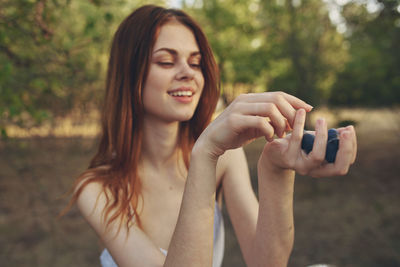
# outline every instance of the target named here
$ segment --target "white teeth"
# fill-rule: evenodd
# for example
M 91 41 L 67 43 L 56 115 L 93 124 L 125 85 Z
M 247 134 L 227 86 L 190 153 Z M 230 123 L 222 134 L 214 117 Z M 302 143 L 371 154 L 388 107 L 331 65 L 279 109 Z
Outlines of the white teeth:
M 177 91 L 169 93 L 171 96 L 192 96 L 193 94 L 193 92 L 189 91 Z

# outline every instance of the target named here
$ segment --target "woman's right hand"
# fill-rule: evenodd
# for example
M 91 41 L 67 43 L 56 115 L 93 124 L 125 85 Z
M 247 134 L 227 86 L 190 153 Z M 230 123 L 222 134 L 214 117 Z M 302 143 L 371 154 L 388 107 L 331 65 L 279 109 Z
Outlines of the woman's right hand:
M 240 147 L 263 135 L 267 141 L 272 141 L 275 134 L 279 137 L 282 137 L 286 131 L 291 129 L 293 125 L 297 109 L 304 109 L 311 112 L 312 107 L 303 101 L 291 95 L 281 92 L 268 92 L 264 93 L 253 93 L 240 95 L 210 124 L 200 136 L 194 147 L 203 145 L 207 152 L 212 156 L 217 158 L 227 150 Z

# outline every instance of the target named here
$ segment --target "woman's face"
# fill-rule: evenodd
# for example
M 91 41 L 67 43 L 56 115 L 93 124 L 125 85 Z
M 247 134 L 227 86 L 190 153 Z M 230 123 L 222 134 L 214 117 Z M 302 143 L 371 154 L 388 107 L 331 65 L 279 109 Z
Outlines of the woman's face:
M 149 118 L 161 120 L 166 122 L 183 121 L 190 120 L 193 115 L 199 101 L 204 85 L 204 78 L 200 67 L 201 55 L 196 40 L 191 30 L 179 22 L 173 21 L 166 24 L 161 27 L 153 49 L 149 70 L 143 93 L 143 99 L 145 114 L 145 118 Z

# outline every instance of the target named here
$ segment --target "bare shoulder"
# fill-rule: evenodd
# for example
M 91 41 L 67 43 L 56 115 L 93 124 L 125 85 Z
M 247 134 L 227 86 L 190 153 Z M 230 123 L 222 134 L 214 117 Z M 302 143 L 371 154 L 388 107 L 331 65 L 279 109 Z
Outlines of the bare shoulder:
M 85 178 L 75 187 L 75 193 L 79 190 L 81 191 L 77 199 L 77 206 L 82 215 L 97 232 L 102 228 L 100 225 L 102 218 L 103 211 L 106 206 L 106 194 L 101 183 L 97 181 L 90 181 L 90 178 Z
M 107 200 L 113 202 L 113 196 L 104 189 L 101 182 L 83 179 L 81 183 L 76 188 L 76 190 L 82 189 L 76 203 L 82 215 L 97 234 L 101 240 L 103 244 L 111 254 L 118 266 L 143 266 L 142 263 L 145 262 L 149 263 L 149 266 L 162 266 L 165 257 L 146 234 L 136 224 L 132 224 L 128 227 L 120 217 L 108 225 L 103 211 L 107 208 Z

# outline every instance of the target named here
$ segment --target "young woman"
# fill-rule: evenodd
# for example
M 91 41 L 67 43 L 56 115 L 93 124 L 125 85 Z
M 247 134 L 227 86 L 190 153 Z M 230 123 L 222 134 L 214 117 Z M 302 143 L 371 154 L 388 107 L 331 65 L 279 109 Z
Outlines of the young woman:
M 219 96 L 217 67 L 210 47 L 202 30 L 190 17 L 181 11 L 148 5 L 136 10 L 122 22 L 114 37 L 108 69 L 106 94 L 102 122 L 102 135 L 98 151 L 87 170 L 76 181 L 72 203 L 76 202 L 82 214 L 96 232 L 106 248 L 101 255 L 102 266 L 195 266 L 220 266 L 223 255 L 223 226 L 219 202 L 222 193 L 247 266 L 286 266 L 292 248 L 294 231 L 292 204 L 295 171 L 315 177 L 346 174 L 356 155 L 356 139 L 353 127 L 340 128 L 340 146 L 335 163 L 329 164 L 324 161 L 328 125 L 323 119 L 317 121 L 315 132 L 316 137 L 312 152 L 308 155 L 301 151 L 301 141 L 306 113 L 313 108 L 296 97 L 280 92 L 241 95 L 230 104 L 223 113 L 210 123 Z M 248 168 L 242 146 L 259 137 L 264 137 L 267 141 L 258 163 L 259 200 L 257 200 L 251 186 Z

